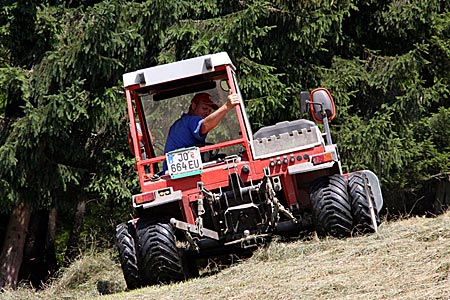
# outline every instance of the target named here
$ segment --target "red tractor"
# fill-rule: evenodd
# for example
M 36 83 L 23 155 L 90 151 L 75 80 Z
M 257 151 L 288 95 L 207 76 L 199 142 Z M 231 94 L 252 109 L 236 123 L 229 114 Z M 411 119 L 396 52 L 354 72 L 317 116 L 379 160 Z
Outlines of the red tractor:
M 375 232 L 379 223 L 378 215 L 383 203 L 378 177 L 372 172 L 365 170 L 343 175 L 338 148 L 332 141 L 328 124 L 335 116 L 334 102 L 328 90 L 322 88 L 300 93 L 301 110 L 311 112 L 314 121 L 303 119 L 281 122 L 260 129 L 253 134 L 245 109 L 235 74 L 235 68 L 227 53 L 222 52 L 126 73 L 123 77 L 130 123 L 130 143 L 135 158 L 142 193 L 131 196 L 136 218 L 117 226 L 117 243 L 122 268 L 128 288 L 133 289 L 141 286 L 182 280 L 198 274 L 197 259 L 254 250 L 274 236 L 294 236 L 306 231 L 316 231 L 321 235 L 344 237 L 357 233 Z M 229 93 L 237 93 L 242 100 L 208 136 L 208 143 L 204 146 L 184 148 L 164 154 L 164 146 L 169 127 L 186 109 L 194 94 L 207 92 L 221 105 Z M 167 164 L 167 172 L 162 171 L 164 160 Z M 317 123 L 323 124 L 323 133 Z

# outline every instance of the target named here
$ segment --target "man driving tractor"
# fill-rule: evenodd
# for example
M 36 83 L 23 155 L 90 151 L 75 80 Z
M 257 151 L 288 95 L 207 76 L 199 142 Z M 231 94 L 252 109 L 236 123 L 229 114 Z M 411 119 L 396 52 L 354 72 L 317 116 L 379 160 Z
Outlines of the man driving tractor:
M 164 152 L 164 154 L 177 149 L 200 145 L 205 145 L 206 136 L 209 131 L 216 127 L 226 114 L 237 105 L 238 105 L 240 100 L 238 94 L 229 94 L 226 103 L 219 107 L 212 99 L 211 95 L 207 93 L 198 93 L 192 98 L 188 113 L 184 113 L 179 119 L 174 122 L 170 128 L 166 141 Z M 167 165 L 164 161 L 163 168 L 164 173 L 167 169 Z

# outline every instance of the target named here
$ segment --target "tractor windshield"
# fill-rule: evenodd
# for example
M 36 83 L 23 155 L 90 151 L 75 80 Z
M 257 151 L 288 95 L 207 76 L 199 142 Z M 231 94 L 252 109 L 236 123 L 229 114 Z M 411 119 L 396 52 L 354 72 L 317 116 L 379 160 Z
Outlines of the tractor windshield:
M 164 155 L 164 149 L 168 133 L 171 126 L 183 113 L 187 113 L 194 95 L 203 92 L 210 94 L 213 100 L 219 107 L 227 101 L 228 92 L 224 79 L 208 80 L 208 84 L 198 85 L 205 87 L 204 89 L 192 88 L 187 88 L 187 93 L 180 95 L 179 88 L 175 91 L 165 89 L 163 90 L 156 90 L 140 95 L 143 110 L 148 128 L 151 133 L 152 144 L 155 152 L 155 156 L 160 156 Z M 208 133 L 206 140 L 207 144 L 215 144 L 240 138 L 240 130 L 238 121 L 235 113 L 229 112 L 215 128 Z M 224 148 L 219 151 L 226 155 L 238 154 L 241 147 L 237 146 Z

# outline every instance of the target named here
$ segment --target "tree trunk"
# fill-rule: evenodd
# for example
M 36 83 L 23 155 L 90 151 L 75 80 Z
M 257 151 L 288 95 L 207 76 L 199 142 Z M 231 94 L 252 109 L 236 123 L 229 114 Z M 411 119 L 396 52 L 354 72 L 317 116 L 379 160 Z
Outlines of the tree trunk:
M 20 267 L 22 263 L 26 236 L 31 213 L 31 207 L 21 202 L 13 211 L 10 216 L 8 225 L 2 250 L 0 257 L 0 287 L 16 288 L 17 284 Z
M 48 278 L 56 269 L 56 256 L 54 244 L 56 209 L 50 211 L 44 210 L 33 212 L 31 216 L 28 232 L 25 244 L 24 256 L 19 276 L 19 280 L 28 280 L 34 288 L 41 288 Z
M 54 274 L 58 268 L 56 254 L 55 240 L 56 234 L 57 209 L 56 208 L 52 208 L 49 213 L 48 226 L 47 233 L 48 231 L 46 242 L 46 250 L 47 266 L 48 272 L 50 276 Z
M 72 228 L 68 242 L 64 259 L 64 263 L 67 265 L 68 264 L 78 257 L 79 253 L 79 244 L 80 236 L 82 229 L 84 217 L 86 209 L 86 201 L 82 200 L 78 202 L 74 218 L 73 228 Z

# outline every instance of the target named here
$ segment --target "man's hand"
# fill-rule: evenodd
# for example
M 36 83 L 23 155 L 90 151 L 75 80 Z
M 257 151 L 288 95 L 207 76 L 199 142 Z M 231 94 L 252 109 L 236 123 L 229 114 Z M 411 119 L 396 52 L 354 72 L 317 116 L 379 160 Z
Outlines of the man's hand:
M 228 95 L 227 100 L 226 107 L 227 105 L 227 110 L 231 110 L 231 109 L 239 104 L 240 100 L 239 95 L 235 93 L 233 93 Z

